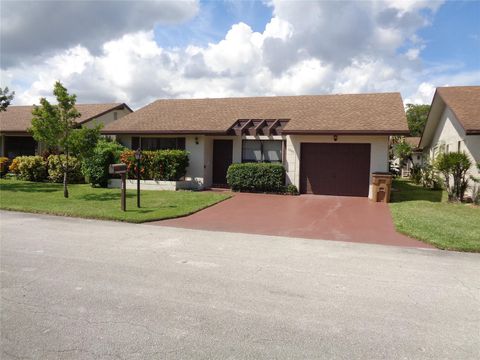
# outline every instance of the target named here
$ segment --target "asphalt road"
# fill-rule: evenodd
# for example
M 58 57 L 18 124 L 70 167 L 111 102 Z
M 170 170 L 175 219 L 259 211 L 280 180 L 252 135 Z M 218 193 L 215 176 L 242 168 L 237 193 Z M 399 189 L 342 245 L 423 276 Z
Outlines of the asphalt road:
M 1 212 L 1 359 L 350 359 L 480 359 L 480 255 L 435 250 L 200 231 L 5 212 Z

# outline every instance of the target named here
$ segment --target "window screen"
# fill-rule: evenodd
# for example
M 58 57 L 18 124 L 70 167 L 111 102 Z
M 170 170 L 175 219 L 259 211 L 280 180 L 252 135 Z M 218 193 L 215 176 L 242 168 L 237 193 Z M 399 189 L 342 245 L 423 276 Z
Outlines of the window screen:
M 242 162 L 275 162 L 282 163 L 282 141 L 262 140 L 244 140 L 242 144 Z
M 140 139 L 140 141 L 142 150 L 165 150 L 174 149 L 185 150 L 185 138 L 150 138 L 144 137 Z M 135 149 L 133 146 L 134 142 L 132 137 L 132 148 Z

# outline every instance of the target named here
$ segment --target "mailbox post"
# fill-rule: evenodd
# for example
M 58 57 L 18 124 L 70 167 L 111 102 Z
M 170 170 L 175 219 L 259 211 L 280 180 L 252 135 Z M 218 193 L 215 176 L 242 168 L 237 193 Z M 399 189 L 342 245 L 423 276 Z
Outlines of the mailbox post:
M 127 165 L 122 163 L 118 164 L 111 164 L 109 167 L 109 173 L 112 174 L 117 174 L 121 175 L 121 209 L 122 211 L 126 211 L 126 179 Z
M 140 168 L 142 156 L 142 153 L 140 148 L 138 148 L 135 152 L 135 158 L 137 161 L 137 169 L 136 173 L 137 181 L 137 208 L 140 208 Z

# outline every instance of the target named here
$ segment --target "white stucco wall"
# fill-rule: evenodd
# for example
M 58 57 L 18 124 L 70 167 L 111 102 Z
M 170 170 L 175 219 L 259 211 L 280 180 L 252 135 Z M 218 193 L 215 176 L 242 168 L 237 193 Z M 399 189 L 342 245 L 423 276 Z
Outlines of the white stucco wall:
M 299 188 L 300 184 L 300 151 L 301 143 L 367 143 L 371 144 L 370 175 L 374 172 L 388 172 L 388 158 L 389 136 L 338 136 L 338 140 L 335 142 L 332 135 L 321 135 L 317 136 L 307 135 L 293 135 L 287 137 L 287 150 L 286 159 L 287 181 L 293 184 Z M 370 177 L 369 197 L 372 198 L 372 186 Z
M 480 173 L 475 164 L 480 162 L 480 135 L 466 135 L 465 131 L 462 126 L 456 118 L 453 112 L 447 107 L 445 107 L 434 133 L 431 143 L 423 149 L 424 155 L 430 157 L 432 160 L 441 151 L 445 151 L 454 152 L 459 150 L 466 153 L 472 161 L 472 167 L 470 168 L 469 175 L 480 177 Z M 467 195 L 470 195 L 474 183 L 470 182 L 470 187 L 467 191 Z

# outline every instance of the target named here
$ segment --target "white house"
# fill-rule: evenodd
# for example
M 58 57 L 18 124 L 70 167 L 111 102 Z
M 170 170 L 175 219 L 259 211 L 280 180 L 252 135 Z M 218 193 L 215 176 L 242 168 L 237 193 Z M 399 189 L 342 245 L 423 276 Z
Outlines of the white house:
M 5 156 L 11 159 L 17 156 L 24 155 L 32 155 L 39 154 L 43 151 L 42 146 L 37 143 L 28 131 L 31 124 L 33 106 L 9 106 L 6 111 L 0 113 L 0 156 Z M 132 110 L 125 103 L 108 103 L 106 104 L 77 104 L 76 107 L 82 116 L 75 121 L 80 125 L 91 127 L 98 124 L 102 124 L 106 125 L 132 112 Z
M 433 160 L 440 152 L 452 152 L 459 151 L 464 152 L 470 157 L 472 164 L 469 174 L 479 178 L 480 174 L 476 165 L 480 161 L 480 86 L 465 86 L 463 87 L 441 87 L 437 89 L 433 99 L 430 111 L 424 131 L 419 146 L 423 149 L 424 155 Z M 474 184 L 472 181 L 466 194 L 471 194 Z
M 115 135 L 120 142 L 130 148 L 148 150 L 172 148 L 185 149 L 190 153 L 190 164 L 187 170 L 187 180 L 195 181 L 199 188 L 225 186 L 227 170 L 230 164 L 242 162 L 271 162 L 282 163 L 286 169 L 288 183 L 296 185 L 302 193 L 372 197 L 372 173 L 377 172 L 388 172 L 389 136 L 408 134 L 408 127 L 400 93 L 375 94 L 294 96 L 211 99 L 179 99 L 159 100 L 106 126 L 103 132 L 110 135 Z

